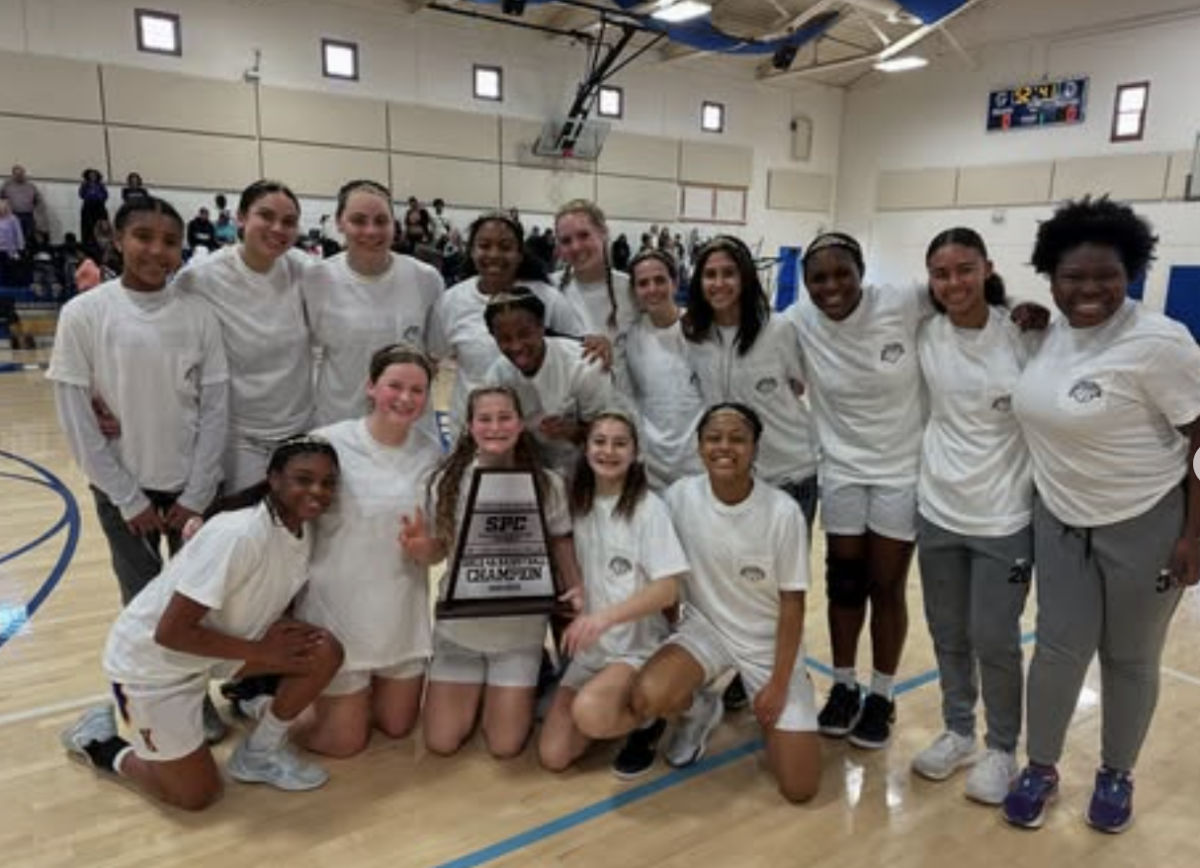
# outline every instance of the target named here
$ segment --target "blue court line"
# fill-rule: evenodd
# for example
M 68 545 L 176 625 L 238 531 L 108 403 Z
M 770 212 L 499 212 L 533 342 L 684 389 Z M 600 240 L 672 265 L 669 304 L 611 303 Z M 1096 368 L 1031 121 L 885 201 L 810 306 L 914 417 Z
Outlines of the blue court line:
M 28 551 L 38 546 L 56 534 L 63 525 L 65 514 L 64 508 L 64 515 L 48 530 L 34 540 L 0 556 L 0 565 L 16 558 Z M 0 478 L 11 479 L 38 485 L 57 491 L 54 486 L 43 479 L 38 479 L 33 477 L 4 472 L 0 472 Z
M 49 531 L 33 543 L 19 549 L 17 553 L 27 550 L 53 536 L 65 526 L 67 530 L 67 537 L 59 556 L 46 579 L 24 606 L 6 610 L 4 619 L 0 623 L 0 649 L 23 629 L 60 582 L 75 552 L 80 535 L 81 525 L 78 503 L 72 493 L 60 479 L 48 470 L 33 462 L 20 456 L 0 450 L 0 456 L 22 465 L 42 477 L 28 479 L 51 488 L 63 498 L 65 508 L 62 516 Z M 10 552 L 0 562 L 11 559 L 16 554 Z M 27 478 L 15 477 L 11 474 L 4 474 L 14 478 Z
M 699 776 L 723 767 L 763 749 L 762 738 L 755 738 L 682 769 L 676 769 L 659 778 L 597 802 L 447 862 L 438 864 L 435 868 L 475 868 L 582 825 L 620 808 L 636 803 Z M 902 681 L 896 685 L 895 694 L 899 696 L 920 688 L 937 679 L 939 671 L 935 668 Z M 805 663 L 808 668 L 828 677 L 833 677 L 833 668 L 813 658 L 805 657 Z M 1022 645 L 1033 640 L 1035 633 L 1029 632 L 1021 636 Z

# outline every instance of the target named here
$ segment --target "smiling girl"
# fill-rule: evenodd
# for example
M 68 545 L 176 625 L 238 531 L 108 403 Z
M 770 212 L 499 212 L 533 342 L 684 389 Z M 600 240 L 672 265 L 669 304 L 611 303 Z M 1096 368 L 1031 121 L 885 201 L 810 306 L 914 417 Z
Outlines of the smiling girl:
M 310 524 L 329 507 L 338 483 L 337 457 L 330 443 L 308 435 L 283 442 L 269 459 L 267 482 L 258 489 L 259 505 L 213 517 L 168 565 L 162 574 L 119 615 L 110 632 L 104 655 L 104 666 L 131 739 L 119 737 L 113 705 L 92 708 L 61 736 L 62 745 L 74 759 L 129 780 L 138 790 L 169 805 L 188 810 L 204 810 L 221 796 L 222 780 L 211 750 L 205 745 L 201 708 L 210 678 L 273 673 L 282 675 L 278 690 L 253 732 L 235 750 L 227 766 L 233 779 L 294 791 L 318 788 L 328 780 L 326 771 L 300 758 L 287 745 L 288 730 L 295 718 L 317 697 L 342 663 L 341 645 L 329 632 L 283 615 L 306 578 L 312 539 Z
M 70 301 L 62 311 L 47 377 L 53 382 L 59 418 L 74 457 L 89 480 L 100 523 L 107 539 L 123 602 L 128 605 L 164 567 L 160 541 L 164 535 L 171 554 L 179 549 L 184 525 L 211 505 L 220 481 L 220 461 L 226 442 L 229 374 L 219 326 L 207 305 L 167 284 L 180 265 L 184 225 L 174 207 L 162 200 L 149 197 L 123 205 L 115 216 L 116 240 L 125 261 L 124 275 Z M 121 422 L 121 436 L 112 440 L 102 434 L 93 409 L 94 402 L 106 406 Z
M 391 252 L 395 231 L 391 193 L 385 186 L 369 180 L 353 180 L 342 186 L 337 195 L 336 226 L 345 238 L 346 251 L 311 265 L 304 276 L 304 295 L 314 345 L 321 348 L 322 356 L 317 372 L 315 423 L 321 425 L 361 417 L 367 409 L 364 374 L 376 349 L 402 341 L 420 352 L 425 352 L 434 309 L 445 288 L 438 270 L 411 257 Z
M 581 757 L 594 740 L 612 739 L 634 733 L 613 762 L 613 773 L 624 779 L 640 776 L 651 769 L 664 721 L 641 721 L 628 710 L 633 682 L 639 668 L 668 636 L 669 628 L 664 612 L 675 603 L 688 565 L 664 503 L 648 489 L 645 470 L 638 460 L 637 430 L 631 419 L 619 411 L 605 411 L 596 416 L 588 427 L 585 452 L 574 475 L 571 492 L 575 548 L 581 564 L 585 596 L 584 614 L 572 621 L 562 641 L 571 659 L 542 726 L 538 747 L 543 767 L 562 772 Z
M 440 358 L 453 358 L 456 362 L 456 376 L 450 414 L 451 423 L 456 428 L 462 425 L 466 414 L 466 397 L 472 390 L 484 384 L 489 370 L 501 353 L 488 333 L 483 313 L 489 298 L 497 294 L 510 292 L 519 285 L 536 295 L 545 306 L 545 324 L 558 334 L 579 336 L 583 332 L 581 320 L 562 296 L 546 283 L 546 276 L 536 261 L 524 255 L 524 231 L 519 221 L 506 212 L 489 212 L 476 219 L 469 228 L 467 246 L 474 275 L 453 286 L 444 293 L 437 305 L 434 336 L 429 350 Z
M 289 188 L 278 181 L 260 180 L 243 190 L 236 215 L 243 240 L 235 247 L 225 248 L 181 272 L 176 281 L 179 292 L 201 298 L 211 307 L 220 323 L 231 374 L 229 409 L 229 436 L 224 459 L 225 494 L 235 494 L 262 481 L 274 443 L 308 429 L 313 407 L 312 351 L 300 285 L 308 257 L 292 248 L 298 233 L 299 201 Z
M 310 582 L 297 605 L 297 615 L 344 638 L 345 665 L 315 705 L 315 720 L 301 729 L 297 740 L 312 751 L 342 758 L 363 751 L 375 729 L 390 738 L 404 738 L 417 723 L 427 661 L 431 653 L 427 569 L 404 554 L 397 543 L 401 516 L 411 516 L 423 503 L 426 480 L 442 456 L 438 442 L 419 425 L 429 401 L 433 367 L 426 357 L 409 347 L 395 345 L 378 350 L 371 359 L 365 394 L 372 408 L 366 417 L 340 422 L 314 432 L 330 440 L 337 450 L 342 470 L 338 501 L 317 523 Z

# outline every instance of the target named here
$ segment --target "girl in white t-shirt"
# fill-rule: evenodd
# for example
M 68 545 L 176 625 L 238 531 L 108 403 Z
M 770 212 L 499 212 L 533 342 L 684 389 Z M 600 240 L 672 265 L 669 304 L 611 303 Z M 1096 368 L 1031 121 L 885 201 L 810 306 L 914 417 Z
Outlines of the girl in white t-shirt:
M 766 743 L 767 763 L 782 795 L 790 802 L 806 802 L 816 794 L 822 776 L 814 690 L 804 664 L 803 624 L 809 579 L 807 526 L 794 499 L 756 478 L 753 467 L 763 425 L 754 410 L 740 403 L 723 403 L 710 408 L 699 422 L 699 450 L 708 474 L 679 480 L 664 497 L 691 568 L 684 590 L 683 616 L 676 631 L 637 673 L 632 694 L 631 713 L 639 721 L 685 713 L 665 757 L 674 766 L 692 765 L 704 755 L 708 738 L 721 719 L 721 698 L 705 688 L 731 669 L 743 678 Z
M 918 353 L 932 408 L 925 428 L 918 491 L 918 555 L 926 618 L 938 663 L 945 730 L 913 760 L 913 771 L 932 780 L 944 780 L 960 767 L 972 765 L 966 781 L 966 796 L 986 804 L 1000 804 L 1018 770 L 1014 753 L 1021 733 L 1024 686 L 1020 620 L 1029 588 L 1033 563 L 1031 470 L 1029 453 L 1012 408 L 1012 393 L 1029 356 L 1030 342 L 1009 317 L 1003 280 L 993 271 L 983 239 L 973 229 L 958 227 L 939 233 L 929 245 L 926 258 L 930 288 L 943 315 L 929 320 L 918 335 Z M 976 755 L 976 702 L 981 694 L 986 717 L 985 753 Z
M 175 283 L 181 293 L 194 295 L 208 303 L 220 323 L 230 370 L 229 437 L 224 460 L 224 494 L 233 495 L 262 481 L 269 457 L 276 442 L 309 429 L 313 406 L 313 376 L 311 342 L 301 287 L 308 256 L 292 248 L 297 236 L 300 208 L 296 195 L 279 181 L 259 180 L 242 191 L 237 216 L 242 243 L 221 250 L 179 273 Z
M 536 688 L 548 618 L 544 615 L 437 620 L 434 630 L 434 650 L 424 708 L 424 743 L 430 751 L 444 755 L 454 754 L 470 738 L 478 720 L 489 751 L 498 758 L 512 757 L 522 752 L 533 725 Z M 541 495 L 550 553 L 571 603 L 580 604 L 578 572 L 571 539 L 571 520 L 561 477 L 543 467 L 536 444 L 523 427 L 520 402 L 515 392 L 504 386 L 483 386 L 468 395 L 465 426 L 452 452 L 442 461 L 430 482 L 430 525 L 420 513 L 405 521 L 400 540 L 408 555 L 427 566 L 451 557 L 464 522 L 467 494 L 476 466 L 530 470 Z
M 584 611 L 567 629 L 562 642 L 571 659 L 542 725 L 538 746 L 542 766 L 554 771 L 563 771 L 583 755 L 592 741 L 632 735 L 612 765 L 615 774 L 628 780 L 650 770 L 664 723 L 657 719 L 644 728 L 628 707 L 635 673 L 667 637 L 669 627 L 664 611 L 675 603 L 688 566 L 664 503 L 649 490 L 645 470 L 638 459 L 637 430 L 631 418 L 618 411 L 604 411 L 588 425 L 585 450 L 570 485 L 574 542 L 583 577 Z
M 337 225 L 346 240 L 346 251 L 310 265 L 304 276 L 303 291 L 313 343 L 320 351 L 316 385 L 316 424 L 322 425 L 363 416 L 367 411 L 364 374 L 375 350 L 401 341 L 422 352 L 426 351 L 433 311 L 445 288 L 438 270 L 412 257 L 396 254 L 391 249 L 395 228 L 391 193 L 385 186 L 369 180 L 353 180 L 338 191 L 336 214 Z M 425 423 L 430 433 L 434 431 L 431 414 Z
M 549 466 L 566 476 L 572 473 L 579 455 L 587 422 L 600 411 L 612 406 L 614 401 L 611 378 L 598 361 L 588 361 L 581 343 L 573 339 L 545 336 L 545 306 L 537 296 L 519 288 L 512 293 L 496 295 L 490 298 L 484 314 L 488 330 L 502 354 L 489 371 L 487 382 L 512 387 L 520 397 L 526 427 L 536 439 Z
M 916 488 L 925 401 L 915 342 L 922 322 L 935 313 L 925 285 L 902 289 L 863 285 L 864 258 L 857 240 L 833 231 L 816 237 L 805 252 L 803 264 L 807 293 L 788 312 L 798 336 L 821 444 L 821 509 L 826 538 L 828 613 L 836 681 L 820 717 L 822 734 L 849 738 L 855 746 L 877 750 L 888 744 L 895 715 L 894 682 L 908 628 L 906 588 L 916 533 Z M 869 610 L 873 665 L 869 694 L 863 699 L 855 670 L 858 643 Z
M 366 747 L 374 729 L 391 738 L 404 738 L 417 723 L 427 662 L 431 652 L 427 567 L 406 556 L 398 545 L 401 517 L 413 515 L 423 504 L 427 479 L 442 456 L 437 440 L 420 425 L 429 399 L 433 368 L 426 357 L 403 344 L 380 349 L 371 357 L 365 392 L 372 409 L 366 417 L 331 424 L 314 432 L 328 439 L 338 451 L 341 473 L 338 499 L 317 523 L 309 582 L 297 604 L 296 616 L 341 636 L 345 650 L 344 666 L 315 705 L 315 719 L 299 730 L 296 741 L 312 751 L 338 757 L 354 755 Z
M 323 785 L 329 777 L 323 769 L 300 758 L 286 745 L 289 726 L 329 683 L 343 661 L 341 643 L 327 631 L 283 615 L 307 577 L 313 522 L 330 506 L 338 484 L 337 454 L 327 440 L 306 435 L 283 442 L 272 454 L 259 505 L 214 516 L 116 620 L 109 634 L 103 662 L 131 740 L 120 738 L 112 704 L 91 709 L 60 737 L 69 754 L 93 767 L 126 778 L 145 794 L 185 810 L 205 809 L 221 795 L 222 779 L 204 736 L 201 707 L 211 677 L 281 673 L 278 690 L 253 731 L 232 754 L 227 767 L 233 779 L 289 790 L 309 790 Z
M 641 315 L 628 330 L 624 346 L 624 365 L 615 369 L 617 390 L 636 407 L 641 430 L 641 458 L 645 465 L 651 490 L 662 491 L 678 478 L 703 472 L 694 442 L 696 424 L 705 407 L 697 379 L 688 364 L 687 345 L 680 324 L 680 311 L 674 300 L 678 279 L 677 265 L 669 253 L 651 249 L 638 253 L 630 263 L 630 272 Z
M 637 318 L 637 308 L 630 290 L 629 276 L 612 268 L 609 258 L 609 242 L 608 229 L 604 213 L 594 202 L 577 198 L 565 204 L 558 210 L 555 220 L 555 235 L 560 254 L 567 267 L 556 275 L 556 284 L 581 319 L 586 334 L 606 337 L 611 344 L 615 355 L 619 358 L 624 335 Z
M 1197 584 L 1200 561 L 1200 480 L 1195 471 L 1200 444 L 1200 349 L 1186 327 L 1128 298 L 1129 283 L 1145 275 L 1157 242 L 1150 225 L 1127 205 L 1089 197 L 1063 205 L 1039 227 L 1031 264 L 1050 279 L 1050 289 L 1060 314 L 1018 382 L 1012 404 L 1031 451 L 1035 492 L 1033 511 L 1034 548 L 1037 556 L 1037 644 L 1028 675 L 1027 749 L 1029 761 L 1004 802 L 1004 818 L 1016 825 L 1037 829 L 1060 788 L 1057 768 L 1090 664 L 1098 655 L 1101 690 L 1101 760 L 1086 817 L 1088 824 L 1109 834 L 1124 831 L 1133 820 L 1133 771 L 1153 718 L 1159 692 L 1160 665 L 1170 623 L 1186 588 Z
M 167 281 L 180 266 L 185 224 L 170 203 L 148 196 L 123 205 L 115 217 L 116 243 L 125 261 L 124 275 L 72 300 L 62 309 L 49 370 L 61 424 L 71 449 L 92 490 L 100 523 L 108 542 L 123 604 L 128 604 L 164 568 L 160 543 L 164 536 L 171 554 L 179 549 L 184 524 L 210 507 L 220 482 L 220 461 L 226 442 L 229 374 L 219 326 L 206 304 L 177 292 Z M 101 432 L 94 408 L 102 406 L 120 425 L 120 436 L 110 439 Z
M 811 525 L 817 500 L 815 439 L 811 415 L 805 400 L 796 393 L 803 388 L 804 372 L 793 328 L 781 317 L 773 316 L 750 251 L 742 241 L 731 236 L 718 236 L 703 246 L 696 259 L 689 288 L 688 307 L 681 320 L 691 366 L 706 405 L 735 401 L 751 406 L 764 421 L 763 440 L 759 445 L 755 476 L 784 490 L 798 502 Z
M 547 277 L 536 259 L 524 255 L 524 230 L 519 221 L 505 211 L 484 213 L 470 225 L 467 242 L 471 275 L 448 289 L 437 304 L 429 351 L 439 359 L 452 358 L 455 362 L 455 381 L 450 412 L 450 425 L 456 432 L 466 417 L 466 396 L 474 389 L 485 384 L 491 367 L 500 356 L 500 351 L 488 333 L 483 314 L 488 300 L 493 295 L 510 292 L 519 285 L 534 293 L 545 304 L 545 323 L 555 334 L 578 337 L 584 333 L 583 324 L 564 296 L 547 283 Z

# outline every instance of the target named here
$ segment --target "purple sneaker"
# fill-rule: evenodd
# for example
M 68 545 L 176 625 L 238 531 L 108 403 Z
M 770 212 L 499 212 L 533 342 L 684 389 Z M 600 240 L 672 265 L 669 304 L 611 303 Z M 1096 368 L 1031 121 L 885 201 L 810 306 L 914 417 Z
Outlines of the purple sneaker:
M 1093 828 L 1106 833 L 1117 834 L 1123 832 L 1131 825 L 1133 817 L 1133 780 L 1129 773 L 1116 771 L 1102 766 L 1096 773 L 1094 789 L 1086 815 L 1086 821 Z
M 1024 828 L 1037 829 L 1043 825 L 1047 806 L 1058 796 L 1059 778 L 1056 770 L 1052 767 L 1029 765 L 1023 769 L 1004 800 L 1002 810 L 1004 818 L 1010 824 Z

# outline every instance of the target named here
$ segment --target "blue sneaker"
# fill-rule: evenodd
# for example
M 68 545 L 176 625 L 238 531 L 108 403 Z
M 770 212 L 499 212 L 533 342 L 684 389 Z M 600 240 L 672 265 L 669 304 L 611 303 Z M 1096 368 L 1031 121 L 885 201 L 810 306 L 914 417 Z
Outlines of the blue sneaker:
M 1012 825 L 1030 829 L 1040 828 L 1044 823 L 1047 806 L 1058 796 L 1059 778 L 1056 770 L 1052 767 L 1029 765 L 1023 769 L 1004 800 L 1002 808 L 1004 819 Z
M 1103 767 L 1096 772 L 1095 786 L 1086 815 L 1086 821 L 1093 828 L 1106 833 L 1115 834 L 1123 832 L 1131 825 L 1133 817 L 1133 781 L 1130 774 Z

